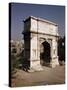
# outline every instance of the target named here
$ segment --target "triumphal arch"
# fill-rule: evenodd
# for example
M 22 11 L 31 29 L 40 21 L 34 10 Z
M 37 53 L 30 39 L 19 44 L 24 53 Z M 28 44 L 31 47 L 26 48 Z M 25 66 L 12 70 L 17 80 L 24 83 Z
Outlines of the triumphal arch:
M 32 16 L 28 17 L 28 18 L 24 20 L 24 32 L 23 30 L 24 38 L 24 51 L 25 63 L 26 61 L 29 68 L 30 69 L 38 70 L 42 70 L 42 66 L 43 66 L 47 65 L 46 66 L 54 67 L 58 65 L 59 65 L 58 58 L 58 54 L 57 56 L 58 51 L 57 48 L 58 50 L 57 45 L 58 47 L 57 43 L 59 35 L 58 32 L 58 26 L 57 24 L 50 21 L 44 19 L 38 18 Z

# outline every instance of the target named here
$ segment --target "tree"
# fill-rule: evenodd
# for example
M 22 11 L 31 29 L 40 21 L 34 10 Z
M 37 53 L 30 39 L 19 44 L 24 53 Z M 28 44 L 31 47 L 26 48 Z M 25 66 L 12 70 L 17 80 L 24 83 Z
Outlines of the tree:
M 59 60 L 61 61 L 65 61 L 65 35 L 62 39 L 60 36 L 60 39 L 58 41 L 58 52 Z

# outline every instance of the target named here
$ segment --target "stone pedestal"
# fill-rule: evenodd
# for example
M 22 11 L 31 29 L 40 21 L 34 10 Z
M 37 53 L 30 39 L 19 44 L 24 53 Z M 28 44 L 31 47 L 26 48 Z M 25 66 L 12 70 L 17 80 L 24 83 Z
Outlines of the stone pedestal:
M 43 70 L 42 66 L 40 64 L 40 60 L 31 60 L 30 65 L 30 70 L 39 71 Z
M 53 68 L 59 65 L 58 59 L 58 55 L 57 57 L 52 57 L 51 61 L 50 66 Z

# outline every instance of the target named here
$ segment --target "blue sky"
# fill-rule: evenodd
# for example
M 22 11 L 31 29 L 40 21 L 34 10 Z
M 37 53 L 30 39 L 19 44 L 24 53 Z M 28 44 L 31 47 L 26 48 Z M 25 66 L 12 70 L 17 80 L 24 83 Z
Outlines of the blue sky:
M 35 4 L 31 4 L 17 3 L 12 3 L 11 6 L 11 39 L 14 40 L 22 40 L 23 36 L 22 34 L 23 28 L 23 20 L 27 17 L 32 15 L 33 16 L 42 18 L 53 22 L 58 24 L 59 32 L 60 36 L 64 36 L 65 32 L 65 7 L 63 6 L 45 5 Z

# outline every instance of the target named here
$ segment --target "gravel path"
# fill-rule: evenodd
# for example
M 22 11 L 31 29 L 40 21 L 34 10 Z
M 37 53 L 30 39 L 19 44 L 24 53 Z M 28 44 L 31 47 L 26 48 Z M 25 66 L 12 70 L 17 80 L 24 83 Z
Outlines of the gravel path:
M 18 86 L 30 86 L 43 85 L 47 85 L 60 84 L 64 84 L 65 82 L 65 66 L 58 66 L 55 68 L 44 67 L 46 66 L 42 67 L 45 69 L 42 71 L 37 72 L 33 72 L 29 73 L 22 70 L 18 70 L 16 74 L 14 75 L 15 77 L 16 78 L 12 79 L 12 86 L 15 86 L 13 87 Z

